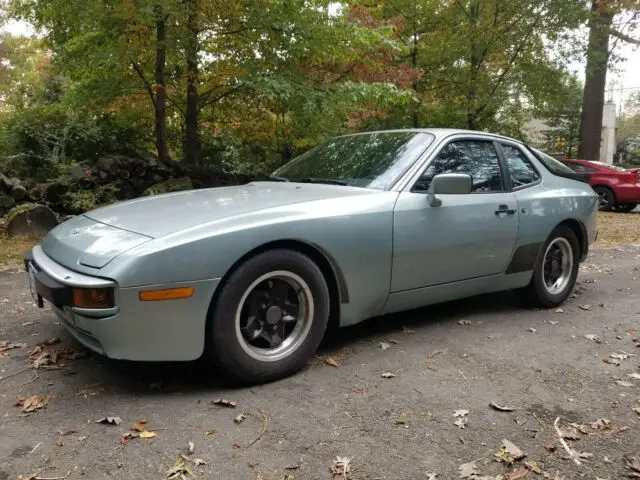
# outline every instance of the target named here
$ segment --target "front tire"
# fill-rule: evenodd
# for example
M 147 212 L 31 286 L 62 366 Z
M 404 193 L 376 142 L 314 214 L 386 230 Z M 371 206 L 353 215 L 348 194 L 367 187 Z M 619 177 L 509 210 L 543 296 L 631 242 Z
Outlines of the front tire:
M 532 307 L 553 308 L 558 306 L 565 302 L 574 288 L 579 270 L 580 249 L 577 237 L 573 230 L 565 225 L 560 225 L 554 230 L 545 242 L 535 266 L 532 278 L 528 286 L 517 292 L 527 305 Z
M 327 284 L 320 269 L 309 257 L 297 251 L 281 249 L 264 252 L 249 259 L 237 268 L 223 285 L 209 321 L 209 355 L 230 377 L 241 382 L 255 384 L 273 381 L 290 375 L 302 369 L 317 349 L 324 335 L 329 320 L 330 300 Z

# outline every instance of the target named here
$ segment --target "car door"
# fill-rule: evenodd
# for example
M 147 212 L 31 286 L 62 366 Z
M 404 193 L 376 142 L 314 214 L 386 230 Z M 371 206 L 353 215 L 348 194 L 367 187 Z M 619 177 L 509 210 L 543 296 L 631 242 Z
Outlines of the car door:
M 505 166 L 499 156 L 493 139 L 480 136 L 452 138 L 442 146 L 418 175 L 400 194 L 394 210 L 393 239 L 394 243 L 391 288 L 391 293 L 486 276 L 503 272 L 506 267 L 514 249 L 518 228 L 517 204 L 505 174 Z M 472 192 L 468 194 L 438 195 L 442 202 L 441 206 L 431 207 L 427 201 L 427 192 L 433 176 L 444 173 L 466 173 L 472 176 Z

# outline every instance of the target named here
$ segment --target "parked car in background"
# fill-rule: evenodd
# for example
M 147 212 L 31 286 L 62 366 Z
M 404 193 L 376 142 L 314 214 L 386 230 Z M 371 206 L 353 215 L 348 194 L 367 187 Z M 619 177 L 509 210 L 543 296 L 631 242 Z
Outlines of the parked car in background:
M 628 169 L 595 161 L 579 160 L 563 160 L 562 162 L 574 171 L 591 175 L 589 182 L 599 197 L 599 210 L 608 211 L 631 212 L 640 202 L 640 169 Z
M 55 228 L 24 257 L 36 303 L 50 302 L 56 316 L 82 344 L 111 358 L 144 361 L 189 361 L 204 355 L 233 377 L 253 384 L 278 379 L 305 367 L 320 343 L 328 325 L 349 326 L 371 317 L 489 292 L 514 289 L 529 305 L 555 309 L 572 293 L 580 265 L 597 236 L 598 197 L 581 175 L 517 140 L 481 132 L 441 129 L 372 132 L 332 138 L 282 166 L 267 181 L 154 196 L 119 203 L 79 215 Z

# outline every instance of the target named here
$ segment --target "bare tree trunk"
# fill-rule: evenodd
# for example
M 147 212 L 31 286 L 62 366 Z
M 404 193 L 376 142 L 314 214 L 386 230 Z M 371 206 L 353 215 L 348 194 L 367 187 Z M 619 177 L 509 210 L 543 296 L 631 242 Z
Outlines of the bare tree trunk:
M 593 0 L 589 25 L 589 41 L 587 51 L 587 61 L 585 75 L 585 83 L 580 128 L 580 140 L 578 150 L 578 157 L 587 160 L 599 160 L 600 150 L 603 110 L 605 98 L 606 78 L 609 55 L 609 36 L 614 14 L 608 7 L 607 2 L 600 0 Z
M 185 51 L 186 56 L 187 76 L 187 92 L 186 115 L 185 134 L 183 145 L 184 161 L 188 164 L 195 165 L 200 162 L 201 146 L 201 141 L 199 133 L 199 105 L 198 82 L 198 36 L 199 32 L 197 23 L 198 9 L 198 0 L 188 0 L 187 3 L 188 12 L 187 17 L 187 39 Z
M 165 73 L 166 67 L 166 16 L 163 14 L 161 5 L 155 5 L 154 9 L 156 17 L 156 39 L 157 43 L 156 48 L 155 83 L 156 88 L 155 101 L 155 138 L 157 151 L 160 162 L 165 163 L 168 161 L 167 132 L 166 121 L 167 117 L 166 100 L 166 77 Z

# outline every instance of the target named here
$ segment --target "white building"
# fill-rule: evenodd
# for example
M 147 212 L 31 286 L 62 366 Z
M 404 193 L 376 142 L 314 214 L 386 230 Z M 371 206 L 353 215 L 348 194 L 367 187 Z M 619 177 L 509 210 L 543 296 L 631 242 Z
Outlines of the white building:
M 615 136 L 616 130 L 616 106 L 613 101 L 609 101 L 604 104 L 603 113 L 602 132 L 600 150 L 600 156 L 599 160 L 604 163 L 613 164 L 613 160 L 616 149 L 616 140 Z

